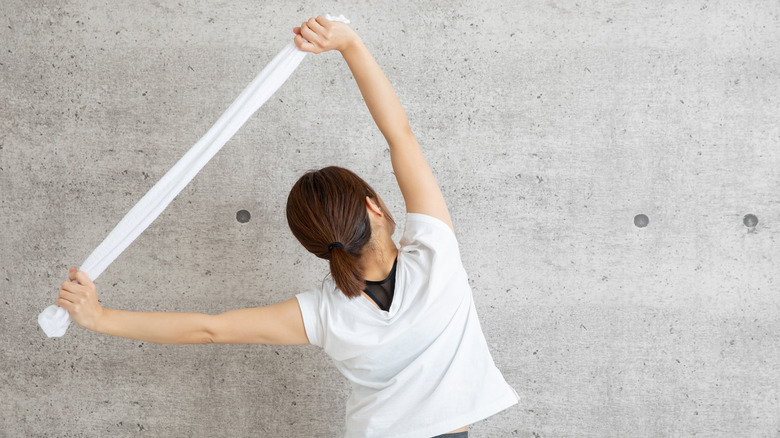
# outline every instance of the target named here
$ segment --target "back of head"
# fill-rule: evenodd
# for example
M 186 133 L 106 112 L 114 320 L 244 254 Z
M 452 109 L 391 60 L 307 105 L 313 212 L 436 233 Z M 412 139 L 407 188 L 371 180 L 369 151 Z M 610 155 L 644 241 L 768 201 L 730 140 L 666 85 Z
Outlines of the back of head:
M 350 298 L 360 296 L 364 286 L 364 276 L 358 260 L 371 240 L 372 233 L 370 219 L 366 205 L 366 196 L 376 203 L 392 223 L 392 217 L 373 189 L 361 178 L 347 169 L 331 166 L 304 174 L 295 184 L 291 190 L 287 201 L 286 213 L 288 224 L 293 234 L 306 249 L 318 257 L 329 260 L 332 277 L 341 291 Z M 342 246 L 332 244 L 339 242 Z

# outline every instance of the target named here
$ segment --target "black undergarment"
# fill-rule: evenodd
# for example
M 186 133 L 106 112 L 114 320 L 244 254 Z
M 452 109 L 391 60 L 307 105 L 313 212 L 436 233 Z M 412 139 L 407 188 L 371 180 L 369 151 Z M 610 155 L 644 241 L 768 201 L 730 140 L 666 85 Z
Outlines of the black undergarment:
M 388 311 L 392 302 L 394 292 L 396 268 L 397 264 L 397 257 L 391 271 L 385 279 L 380 281 L 365 281 L 366 285 L 364 292 L 384 311 Z

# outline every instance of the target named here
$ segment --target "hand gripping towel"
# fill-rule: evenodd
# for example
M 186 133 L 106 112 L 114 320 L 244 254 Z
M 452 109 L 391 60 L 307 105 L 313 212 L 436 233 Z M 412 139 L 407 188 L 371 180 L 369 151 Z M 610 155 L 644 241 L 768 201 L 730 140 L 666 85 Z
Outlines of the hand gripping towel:
M 292 41 L 273 59 L 242 92 L 208 131 L 141 199 L 123 218 L 104 240 L 88 257 L 79 269 L 87 273 L 93 281 L 149 226 L 178 194 L 237 131 L 271 96 L 289 77 L 305 57 L 306 52 L 300 51 Z M 51 304 L 38 315 L 38 323 L 48 337 L 60 337 L 64 335 L 71 321 L 67 310 Z M 343 15 L 336 17 L 326 15 L 327 20 L 350 23 Z

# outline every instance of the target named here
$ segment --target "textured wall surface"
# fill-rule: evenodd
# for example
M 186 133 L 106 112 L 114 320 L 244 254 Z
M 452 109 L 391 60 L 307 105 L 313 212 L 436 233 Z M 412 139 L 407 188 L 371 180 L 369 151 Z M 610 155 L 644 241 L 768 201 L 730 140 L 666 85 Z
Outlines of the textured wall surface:
M 4 0 L 0 12 L 0 420 L 0 436 L 186 436 L 333 437 L 342 433 L 347 384 L 316 347 L 157 345 L 98 335 L 73 325 L 64 338 L 48 340 L 36 324 L 37 313 L 53 302 L 69 266 L 78 266 L 135 202 L 188 150 L 269 60 L 291 39 L 291 28 L 309 16 L 327 12 L 347 14 L 395 86 L 450 205 L 486 337 L 499 368 L 523 399 L 519 405 L 471 427 L 472 437 L 780 436 L 780 5 L 777 1 L 559 2 L 473 1 L 313 2 L 263 1 L 199 2 L 151 1 L 125 2 Z M 97 282 L 104 307 L 216 313 L 229 309 L 275 303 L 320 283 L 328 265 L 305 252 L 289 232 L 283 213 L 288 189 L 303 171 L 334 163 L 361 173 L 383 196 L 399 220 L 404 206 L 391 172 L 388 152 L 342 59 L 334 53 L 307 57 L 291 78 Z M 247 224 L 235 220 L 239 209 L 251 212 Z M 644 228 L 634 224 L 640 213 L 650 220 Z

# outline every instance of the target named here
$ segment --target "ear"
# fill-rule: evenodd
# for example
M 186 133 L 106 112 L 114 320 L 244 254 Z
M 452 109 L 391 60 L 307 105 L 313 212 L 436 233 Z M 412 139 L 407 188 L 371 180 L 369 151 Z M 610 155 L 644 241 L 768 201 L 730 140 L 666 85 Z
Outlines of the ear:
M 366 196 L 366 206 L 368 211 L 374 213 L 380 217 L 383 217 L 383 213 L 381 209 L 370 197 Z

